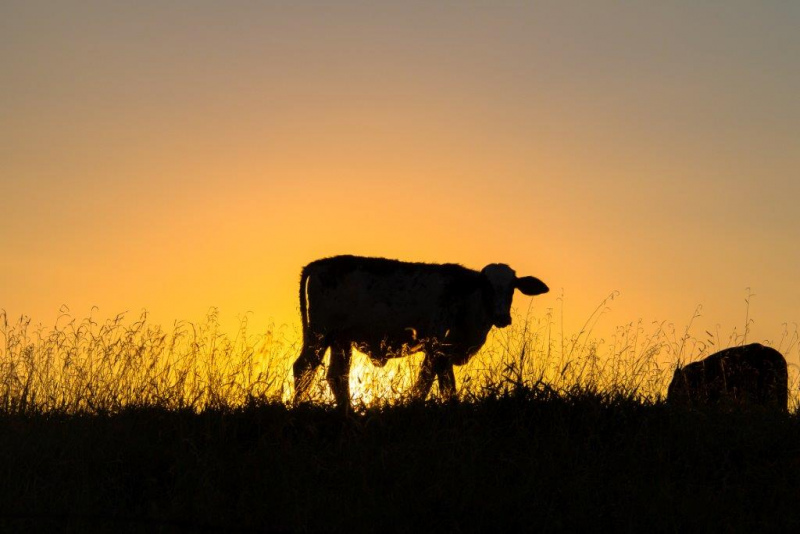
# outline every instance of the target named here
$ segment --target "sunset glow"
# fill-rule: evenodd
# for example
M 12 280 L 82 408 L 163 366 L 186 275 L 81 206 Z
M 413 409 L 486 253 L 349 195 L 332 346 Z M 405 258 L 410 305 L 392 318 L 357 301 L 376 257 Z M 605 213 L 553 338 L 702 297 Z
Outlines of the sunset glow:
M 620 294 L 596 328 L 601 335 L 638 319 L 686 325 L 700 304 L 697 332 L 743 329 L 749 288 L 752 339 L 778 339 L 784 327 L 800 321 L 799 138 L 798 8 L 790 4 L 730 2 L 698 5 L 686 3 L 628 5 L 550 2 L 489 8 L 481 4 L 258 3 L 166 2 L 52 4 L 5 1 L 0 9 L 3 69 L 0 192 L 4 276 L 0 280 L 0 308 L 51 325 L 64 304 L 77 316 L 149 310 L 153 321 L 199 320 L 214 306 L 230 329 L 249 311 L 252 325 L 282 324 L 297 329 L 299 268 L 316 258 L 346 253 L 435 262 L 458 262 L 475 269 L 499 261 L 546 281 L 554 291 L 536 300 L 536 311 L 562 310 L 567 328 L 576 330 L 612 290 Z M 528 298 L 517 295 L 516 307 L 526 309 Z

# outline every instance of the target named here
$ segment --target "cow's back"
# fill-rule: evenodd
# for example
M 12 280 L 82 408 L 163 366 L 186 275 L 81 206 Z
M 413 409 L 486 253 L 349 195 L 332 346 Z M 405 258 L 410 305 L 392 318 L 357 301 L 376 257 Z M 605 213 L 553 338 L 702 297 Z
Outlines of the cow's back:
M 367 337 L 384 336 L 399 336 L 413 327 L 417 335 L 437 335 L 439 326 L 445 324 L 451 309 L 449 303 L 479 289 L 478 282 L 479 273 L 454 264 L 437 265 L 405 262 L 378 258 L 365 258 L 350 256 L 338 256 L 313 262 L 304 268 L 309 324 L 312 330 L 322 335 L 337 331 L 355 340 Z
M 687 402 L 695 404 L 730 402 L 743 406 L 754 405 L 770 405 L 786 409 L 788 401 L 788 375 L 786 361 L 782 354 L 775 349 L 756 343 L 740 347 L 734 347 L 717 352 L 700 361 L 688 365 L 676 371 L 669 389 L 668 399 L 677 403 Z

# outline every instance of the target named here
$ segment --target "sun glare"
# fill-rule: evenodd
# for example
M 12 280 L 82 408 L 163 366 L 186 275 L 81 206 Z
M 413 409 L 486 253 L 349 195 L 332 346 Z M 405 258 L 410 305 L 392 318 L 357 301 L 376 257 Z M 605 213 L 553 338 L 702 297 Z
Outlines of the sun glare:
M 369 407 L 382 402 L 394 403 L 410 392 L 425 354 L 420 352 L 401 358 L 390 359 L 384 367 L 373 365 L 368 356 L 353 349 L 350 369 L 349 382 L 351 403 L 355 406 Z M 316 401 L 333 404 L 334 398 L 325 378 L 329 362 L 329 350 L 324 359 L 324 364 L 317 370 L 310 395 Z M 281 400 L 287 404 L 292 402 L 294 391 L 291 365 L 287 365 L 286 377 L 283 382 Z
M 416 353 L 407 357 L 390 359 L 384 367 L 375 366 L 365 354 L 353 350 L 353 355 L 349 380 L 352 402 L 357 405 L 369 406 L 377 402 L 389 402 L 397 400 L 410 392 L 416 375 L 424 357 L 424 353 Z

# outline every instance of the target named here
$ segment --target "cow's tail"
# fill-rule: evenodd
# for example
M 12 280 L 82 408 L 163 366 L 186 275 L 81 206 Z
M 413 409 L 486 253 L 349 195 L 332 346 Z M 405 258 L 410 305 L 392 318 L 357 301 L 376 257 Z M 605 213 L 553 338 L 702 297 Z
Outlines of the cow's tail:
M 299 297 L 301 317 L 302 327 L 303 343 L 306 344 L 310 339 L 308 311 L 307 294 L 307 284 L 309 276 L 309 267 L 307 266 L 302 269 L 299 290 Z

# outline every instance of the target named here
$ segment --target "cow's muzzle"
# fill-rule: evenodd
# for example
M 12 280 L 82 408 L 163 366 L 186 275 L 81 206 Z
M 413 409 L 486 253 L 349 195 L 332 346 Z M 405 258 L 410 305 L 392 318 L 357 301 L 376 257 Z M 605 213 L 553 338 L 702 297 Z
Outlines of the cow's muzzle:
M 503 315 L 501 316 L 495 316 L 493 323 L 496 327 L 503 328 L 508 326 L 511 324 L 512 320 L 510 315 Z

